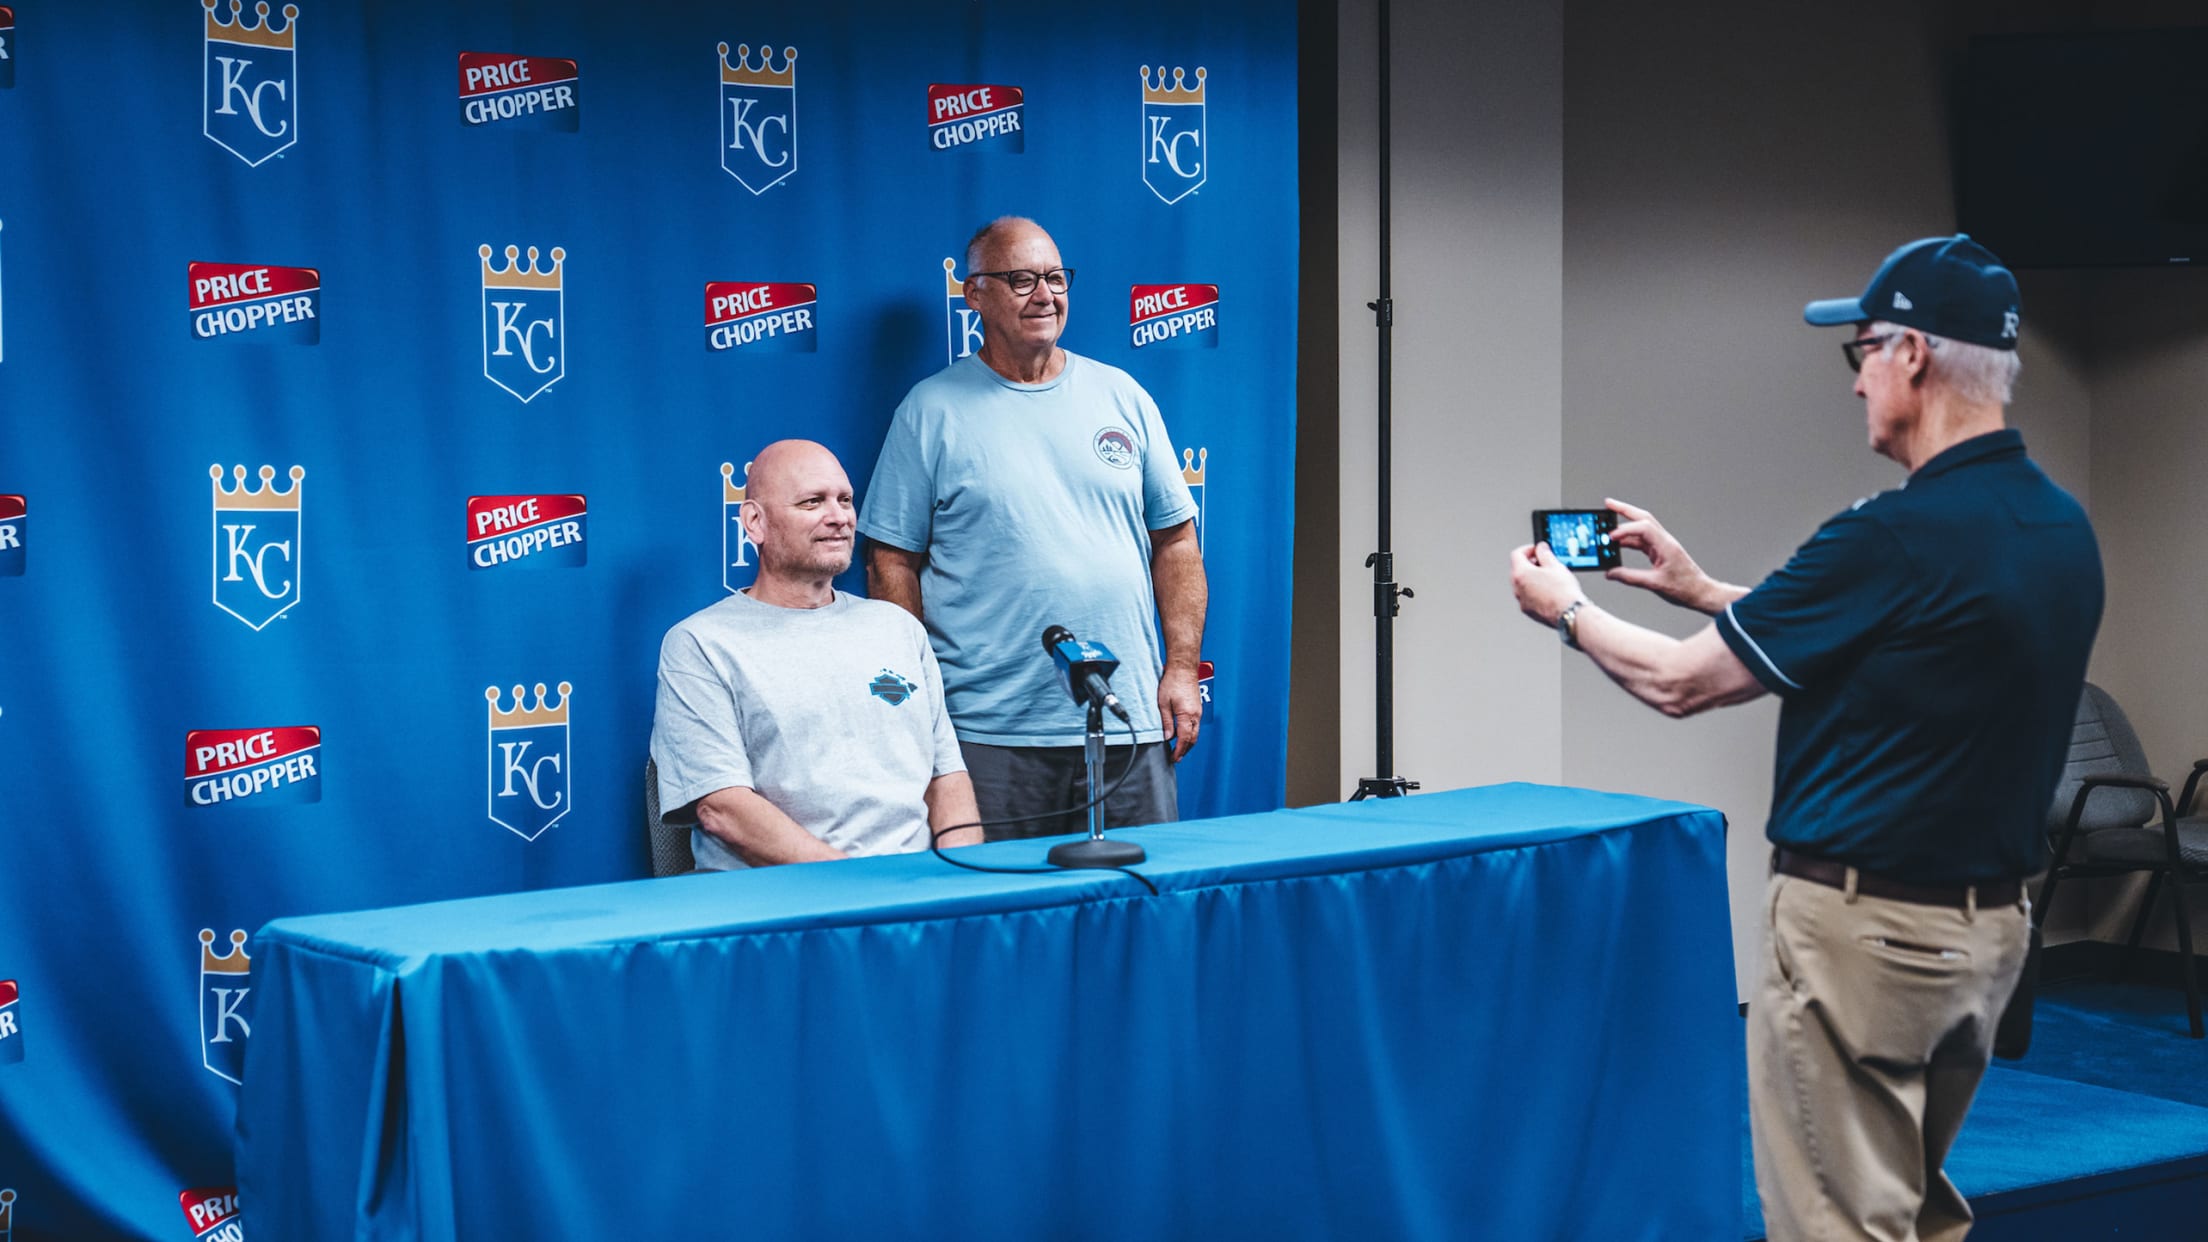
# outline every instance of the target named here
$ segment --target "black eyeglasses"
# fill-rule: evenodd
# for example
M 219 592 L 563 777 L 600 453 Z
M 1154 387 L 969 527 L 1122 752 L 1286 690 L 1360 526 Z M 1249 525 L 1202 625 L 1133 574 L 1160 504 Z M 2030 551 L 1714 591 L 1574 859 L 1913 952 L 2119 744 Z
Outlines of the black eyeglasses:
M 1046 284 L 1053 293 L 1063 293 L 1069 287 L 1074 275 L 1074 269 L 1061 267 L 1047 272 L 1020 270 L 970 272 L 969 278 L 994 277 L 1004 281 L 1015 295 L 1024 296 L 1031 292 L 1039 281 Z
M 1859 338 L 1842 343 L 1842 348 L 1851 372 L 1860 372 L 1865 355 L 1895 339 L 1901 333 L 1885 333 Z

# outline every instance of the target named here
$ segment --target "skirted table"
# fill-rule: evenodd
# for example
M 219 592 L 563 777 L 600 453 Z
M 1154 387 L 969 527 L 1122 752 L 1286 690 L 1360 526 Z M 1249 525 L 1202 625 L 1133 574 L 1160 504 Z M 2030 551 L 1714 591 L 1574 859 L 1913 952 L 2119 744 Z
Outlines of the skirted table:
M 1156 896 L 1117 872 L 982 876 L 923 854 L 548 891 L 273 922 L 255 936 L 255 1011 L 239 1114 L 239 1206 L 252 1235 L 298 1239 L 727 1238 L 1675 1239 L 1739 1237 L 1740 1042 L 1727 927 L 1722 816 L 1703 807 L 1573 789 L 1516 784 L 1114 832 L 1145 847 Z M 1046 842 L 972 847 L 958 857 L 999 867 L 1039 864 Z

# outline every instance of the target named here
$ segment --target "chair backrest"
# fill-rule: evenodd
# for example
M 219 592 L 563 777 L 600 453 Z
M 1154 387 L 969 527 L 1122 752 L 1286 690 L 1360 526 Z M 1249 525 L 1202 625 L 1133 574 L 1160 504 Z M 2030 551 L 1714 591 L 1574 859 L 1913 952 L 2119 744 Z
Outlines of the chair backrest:
M 2102 688 L 2086 682 L 2080 700 L 2065 768 L 2048 812 L 2049 832 L 2060 832 L 2083 780 L 2090 776 L 2152 776 L 2139 738 L 2119 704 Z M 2095 791 L 2088 801 L 2079 825 L 2082 830 L 2141 826 L 2158 816 L 2158 803 L 2146 790 L 2106 788 Z
M 691 829 L 686 825 L 669 825 L 662 822 L 658 779 L 655 760 L 647 756 L 644 773 L 646 824 L 654 878 L 688 873 L 696 868 L 691 846 Z

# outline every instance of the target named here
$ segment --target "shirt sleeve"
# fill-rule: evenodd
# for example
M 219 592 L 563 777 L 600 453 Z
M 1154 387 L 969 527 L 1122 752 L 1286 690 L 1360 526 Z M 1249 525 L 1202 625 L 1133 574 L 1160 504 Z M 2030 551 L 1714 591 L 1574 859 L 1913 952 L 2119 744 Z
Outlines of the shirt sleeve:
M 923 680 L 928 699 L 933 707 L 932 741 L 934 754 L 932 776 L 939 777 L 967 769 L 946 704 L 938 661 L 925 630 L 916 620 L 909 624 L 918 651 Z
M 1831 519 L 1781 568 L 1714 619 L 1722 638 L 1765 688 L 1781 697 L 1818 689 L 1835 676 L 1844 675 L 1874 640 L 1904 614 L 1914 598 L 1910 563 L 1904 546 L 1883 523 L 1857 509 Z
M 663 643 L 658 675 L 654 722 L 650 748 L 657 771 L 663 822 L 674 825 L 696 823 L 695 802 L 724 788 L 752 786 L 754 777 L 734 697 L 692 634 L 678 627 Z
M 1143 459 L 1145 528 L 1155 531 L 1174 527 L 1195 517 L 1198 510 L 1183 474 L 1183 463 L 1173 444 L 1157 406 L 1147 393 L 1138 389 L 1145 444 Z
M 892 418 L 867 488 L 858 525 L 861 533 L 869 539 L 916 553 L 925 553 L 930 545 L 935 498 L 933 477 L 920 431 L 921 413 L 909 394 Z

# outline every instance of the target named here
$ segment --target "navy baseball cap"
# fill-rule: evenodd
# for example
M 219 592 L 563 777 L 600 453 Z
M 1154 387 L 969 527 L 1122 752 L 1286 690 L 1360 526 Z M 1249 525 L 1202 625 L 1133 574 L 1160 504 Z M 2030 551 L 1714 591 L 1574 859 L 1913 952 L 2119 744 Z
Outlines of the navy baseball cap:
M 1881 265 L 1860 297 L 1813 301 L 1804 308 L 1804 319 L 1810 325 L 1827 326 L 1883 321 L 1911 327 L 1938 336 L 1999 349 L 2016 349 L 2020 324 L 2020 297 L 2014 275 L 1990 252 L 1964 234 L 1915 240 L 1893 252 Z

